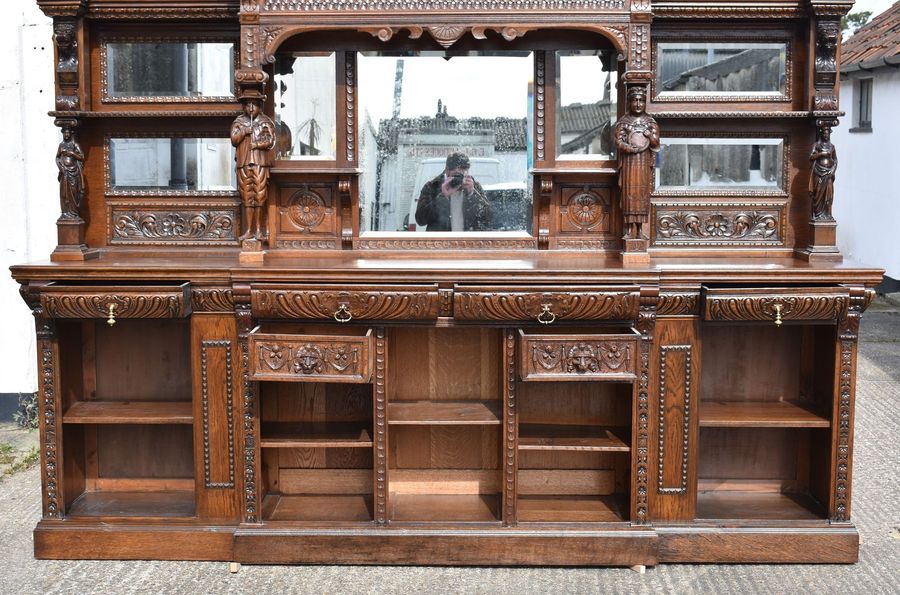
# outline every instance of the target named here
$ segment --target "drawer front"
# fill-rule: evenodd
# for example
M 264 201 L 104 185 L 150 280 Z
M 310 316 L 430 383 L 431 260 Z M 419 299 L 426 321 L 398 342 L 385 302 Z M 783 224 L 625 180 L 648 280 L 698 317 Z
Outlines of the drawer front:
M 258 318 L 331 319 L 341 322 L 353 320 L 435 320 L 440 314 L 441 307 L 439 292 L 435 286 L 392 286 L 351 289 L 323 287 L 280 287 L 252 286 L 251 291 L 251 302 L 253 315 Z
M 252 333 L 249 337 L 250 369 L 250 379 L 258 381 L 272 380 L 277 381 L 366 383 L 370 381 L 372 367 L 371 330 L 364 336 L 329 336 Z
M 454 318 L 458 320 L 537 321 L 549 324 L 557 321 L 578 320 L 632 320 L 637 318 L 639 309 L 639 289 L 634 287 L 622 288 L 578 288 L 544 291 L 513 288 L 497 288 L 490 290 L 459 286 L 454 293 Z
M 41 290 L 40 301 L 46 315 L 55 318 L 80 319 L 103 318 L 111 319 L 126 318 L 179 318 L 187 316 L 191 313 L 188 283 L 177 286 L 146 286 L 142 287 L 102 286 L 61 286 L 49 285 Z
M 628 381 L 636 379 L 636 358 L 639 350 L 637 335 L 531 335 L 520 331 L 519 377 L 524 381 L 596 381 L 601 380 Z
M 846 314 L 849 304 L 849 290 L 842 288 L 751 288 L 747 289 L 733 288 L 724 289 L 716 288 L 704 288 L 704 316 L 707 321 L 764 321 L 779 324 L 783 321 L 800 321 L 835 320 Z

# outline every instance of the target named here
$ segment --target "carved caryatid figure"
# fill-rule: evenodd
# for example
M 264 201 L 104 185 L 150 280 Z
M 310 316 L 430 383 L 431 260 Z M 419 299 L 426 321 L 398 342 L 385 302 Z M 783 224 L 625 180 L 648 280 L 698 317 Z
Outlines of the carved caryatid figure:
M 265 96 L 259 94 L 245 93 L 243 97 L 243 113 L 236 118 L 231 129 L 231 142 L 236 148 L 235 156 L 237 167 L 238 186 L 242 202 L 242 214 L 243 232 L 239 240 L 253 239 L 264 241 L 267 237 L 266 229 L 262 222 L 264 208 L 267 200 L 269 172 L 276 140 L 275 125 L 271 118 L 262 113 L 261 106 Z
M 61 218 L 66 219 L 78 219 L 84 193 L 83 163 L 85 158 L 81 148 L 74 137 L 74 126 L 66 125 L 62 127 L 63 141 L 59 144 L 55 162 L 59 171 L 58 177 L 60 189 L 60 198 Z
M 812 219 L 820 221 L 832 221 L 832 207 L 834 195 L 834 183 L 837 164 L 836 149 L 830 140 L 831 126 L 822 123 L 818 128 L 817 139 L 810 156 L 812 163 L 812 168 L 810 180 L 810 195 L 812 206 Z
M 621 202 L 627 228 L 626 239 L 646 239 L 643 227 L 649 217 L 650 202 L 655 154 L 660 148 L 659 130 L 657 122 L 644 111 L 646 93 L 644 87 L 631 87 L 628 92 L 628 113 L 616 122 L 615 135 L 619 164 L 619 181 L 621 193 Z

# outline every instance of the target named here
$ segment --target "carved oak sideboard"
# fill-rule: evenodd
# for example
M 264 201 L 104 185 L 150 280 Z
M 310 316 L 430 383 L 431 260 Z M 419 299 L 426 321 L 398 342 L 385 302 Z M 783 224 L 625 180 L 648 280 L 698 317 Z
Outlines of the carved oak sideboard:
M 837 157 L 829 132 L 837 123 L 839 21 L 852 2 L 736 0 L 722 3 L 634 0 L 548 1 L 190 0 L 182 1 L 36 0 L 54 26 L 60 200 L 59 242 L 49 261 L 12 267 L 36 322 L 41 430 L 42 517 L 33 534 L 38 558 L 185 559 L 255 563 L 645 565 L 669 562 L 856 562 L 860 542 L 850 514 L 858 324 L 882 272 L 844 261 L 835 244 L 834 193 Z

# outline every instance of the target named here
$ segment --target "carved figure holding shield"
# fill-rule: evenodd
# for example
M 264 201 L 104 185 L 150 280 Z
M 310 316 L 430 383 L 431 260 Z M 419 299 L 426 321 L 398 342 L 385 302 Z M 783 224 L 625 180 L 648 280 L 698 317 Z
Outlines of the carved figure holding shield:
M 260 111 L 265 95 L 251 93 L 243 95 L 243 113 L 236 118 L 231 129 L 231 142 L 236 148 L 235 158 L 237 166 L 238 186 L 242 202 L 242 221 L 243 232 L 239 240 L 253 239 L 264 241 L 268 235 L 262 221 L 264 208 L 267 200 L 269 169 L 273 159 L 273 151 L 276 141 L 275 126 L 272 120 Z
M 631 87 L 628 91 L 628 113 L 618 120 L 615 129 L 615 139 L 618 152 L 619 170 L 619 182 L 621 193 L 621 202 L 627 229 L 625 239 L 646 239 L 643 228 L 649 217 L 653 170 L 655 163 L 655 154 L 660 149 L 659 128 L 656 120 L 644 112 L 646 93 L 644 87 Z

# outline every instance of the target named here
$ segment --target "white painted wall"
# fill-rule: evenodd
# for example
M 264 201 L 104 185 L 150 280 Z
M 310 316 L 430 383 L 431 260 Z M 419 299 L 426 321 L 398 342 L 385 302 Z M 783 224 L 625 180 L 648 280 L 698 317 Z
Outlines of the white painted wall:
M 0 178 L 3 182 L 3 190 L 0 194 L 0 393 L 33 392 L 37 388 L 35 343 L 33 319 L 9 273 L 9 266 L 48 258 L 56 243 L 55 221 L 59 213 L 57 171 L 54 160 L 60 136 L 47 113 L 54 108 L 52 28 L 50 19 L 44 16 L 32 0 L 14 0 L 4 3 L 4 18 L 0 20 L 0 108 L 0 117 L 4 122 L 0 139 Z
M 833 213 L 838 223 L 837 233 L 839 246 L 845 258 L 886 269 L 886 275 L 900 280 L 900 157 L 896 149 L 897 140 L 900 136 L 900 70 L 893 68 L 880 68 L 870 72 L 855 72 L 841 78 L 840 105 L 847 115 L 833 132 L 832 139 L 837 149 L 839 164 L 836 177 Z M 872 108 L 872 132 L 848 132 L 857 122 L 857 103 L 855 78 L 873 77 Z

